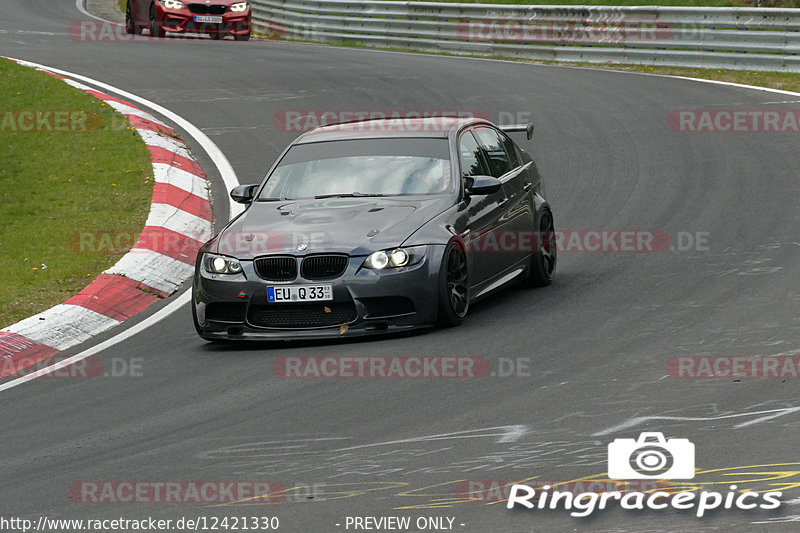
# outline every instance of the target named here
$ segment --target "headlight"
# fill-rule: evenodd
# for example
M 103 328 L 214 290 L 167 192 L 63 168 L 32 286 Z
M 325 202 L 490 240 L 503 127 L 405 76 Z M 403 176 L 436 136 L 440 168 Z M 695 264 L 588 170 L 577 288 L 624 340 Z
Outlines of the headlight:
M 185 6 L 183 2 L 176 0 L 161 0 L 162 5 L 166 8 L 171 9 L 178 9 L 185 8 Z
M 203 266 L 207 272 L 217 274 L 237 274 L 242 272 L 242 267 L 240 262 L 236 258 L 213 254 L 204 254 L 203 261 Z
M 407 247 L 388 250 L 383 250 L 374 252 L 367 257 L 363 264 L 363 267 L 378 270 L 408 266 L 419 263 L 424 257 L 426 246 L 421 246 Z
M 230 10 L 233 12 L 241 12 L 246 11 L 249 6 L 250 5 L 246 2 L 242 2 L 231 5 Z

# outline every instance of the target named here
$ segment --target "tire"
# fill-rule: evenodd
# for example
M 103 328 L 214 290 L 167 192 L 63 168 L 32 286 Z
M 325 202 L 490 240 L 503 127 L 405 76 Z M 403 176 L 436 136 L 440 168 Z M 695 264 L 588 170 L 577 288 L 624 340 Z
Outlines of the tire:
M 125 21 L 125 29 L 127 34 L 131 35 L 139 33 L 139 29 L 137 25 L 133 20 L 132 13 L 132 9 L 131 5 L 130 0 L 128 0 L 126 4 Z
M 537 246 L 537 251 L 531 254 L 531 262 L 527 282 L 528 286 L 533 287 L 541 287 L 550 285 L 554 277 L 556 271 L 557 257 L 557 245 L 554 226 L 553 217 L 549 207 L 545 205 L 540 210 L 537 226 L 538 233 Z
M 437 316 L 438 325 L 444 327 L 452 327 L 460 324 L 467 313 L 469 306 L 469 279 L 467 266 L 466 253 L 461 245 L 451 241 L 447 246 L 443 255 L 439 276 L 439 292 Z
M 151 37 L 158 38 L 163 38 L 166 36 L 166 32 L 164 31 L 162 26 L 157 22 L 155 5 L 153 4 L 150 9 L 150 33 Z
M 234 37 L 236 41 L 249 41 L 251 36 L 249 32 L 245 34 L 236 34 Z

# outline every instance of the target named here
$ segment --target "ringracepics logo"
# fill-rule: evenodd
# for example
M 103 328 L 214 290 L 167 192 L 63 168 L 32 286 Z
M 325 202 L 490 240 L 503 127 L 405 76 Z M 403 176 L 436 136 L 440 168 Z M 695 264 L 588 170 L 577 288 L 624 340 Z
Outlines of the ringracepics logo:
M 758 508 L 764 510 L 777 509 L 781 503 L 782 491 L 756 492 L 749 490 L 737 491 L 737 485 L 730 485 L 727 493 L 703 490 L 698 493 L 690 491 L 647 490 L 594 492 L 585 492 L 578 494 L 548 485 L 536 487 L 521 483 L 512 485 L 507 499 L 507 509 L 513 509 L 517 506 L 532 510 L 555 510 L 561 508 L 568 510 L 573 517 L 585 517 L 598 510 L 604 510 L 613 502 L 618 502 L 620 507 L 627 510 L 695 510 L 696 517 L 703 517 L 707 511 L 722 509 L 752 510 Z M 613 479 L 653 480 L 674 479 L 693 479 L 695 475 L 695 446 L 687 439 L 665 439 L 663 434 L 658 432 L 644 432 L 636 439 L 617 439 L 608 445 L 608 478 Z
M 695 452 L 693 443 L 685 439 L 671 439 L 665 442 L 663 434 L 656 432 L 645 432 L 640 435 L 638 440 L 632 439 L 617 439 L 608 445 L 608 476 L 613 479 L 692 479 L 694 475 L 694 460 Z

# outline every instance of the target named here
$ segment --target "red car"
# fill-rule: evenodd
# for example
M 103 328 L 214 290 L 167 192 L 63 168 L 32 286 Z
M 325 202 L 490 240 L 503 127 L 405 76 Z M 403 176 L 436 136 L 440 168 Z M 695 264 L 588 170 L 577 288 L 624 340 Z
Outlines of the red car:
M 164 37 L 167 32 L 180 33 L 206 33 L 213 39 L 222 39 L 229 34 L 237 40 L 249 40 L 251 29 L 251 8 L 249 2 L 240 0 L 127 0 L 126 11 L 126 31 L 130 34 L 141 34 L 144 28 L 148 28 L 152 37 Z

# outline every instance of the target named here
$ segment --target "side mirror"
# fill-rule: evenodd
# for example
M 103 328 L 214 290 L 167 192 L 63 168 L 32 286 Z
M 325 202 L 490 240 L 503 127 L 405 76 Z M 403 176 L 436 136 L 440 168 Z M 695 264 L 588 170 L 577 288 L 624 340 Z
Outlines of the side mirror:
M 467 187 L 467 191 L 472 195 L 490 195 L 500 190 L 502 186 L 502 182 L 496 177 L 480 175 L 472 177 L 473 181 L 471 185 Z
M 250 184 L 246 185 L 240 185 L 231 190 L 230 195 L 233 200 L 238 203 L 247 204 L 251 203 L 254 197 L 255 192 L 259 185 L 257 184 Z

